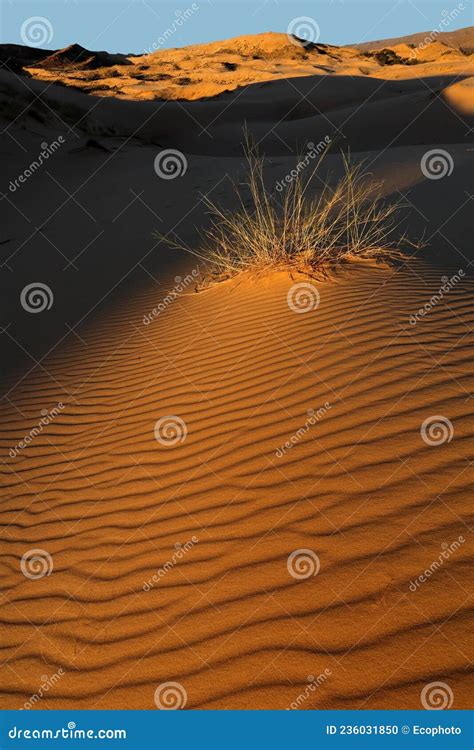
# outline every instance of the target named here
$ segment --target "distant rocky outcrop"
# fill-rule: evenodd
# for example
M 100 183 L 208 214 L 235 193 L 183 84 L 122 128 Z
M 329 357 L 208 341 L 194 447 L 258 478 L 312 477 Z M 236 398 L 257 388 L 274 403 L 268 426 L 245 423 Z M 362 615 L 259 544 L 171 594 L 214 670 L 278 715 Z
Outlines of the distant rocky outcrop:
M 355 44 L 350 44 L 349 46 L 363 51 L 378 50 L 385 48 L 391 48 L 395 45 L 405 44 L 414 47 L 434 41 L 438 41 L 450 47 L 457 49 L 465 49 L 469 50 L 474 48 L 474 26 L 470 26 L 452 31 L 445 31 L 441 28 L 426 31 L 400 37 L 377 40 Z
M 80 70 L 107 67 L 118 65 L 127 65 L 131 63 L 126 56 L 121 54 L 113 54 L 103 51 L 90 51 L 78 44 L 72 44 L 53 53 L 41 60 L 37 66 L 42 68 L 54 70 L 61 70 L 75 68 Z
M 2 44 L 0 47 L 0 67 L 10 72 L 19 73 L 23 72 L 23 67 L 34 66 L 40 63 L 45 59 L 52 54 L 52 51 L 38 48 L 14 44 Z

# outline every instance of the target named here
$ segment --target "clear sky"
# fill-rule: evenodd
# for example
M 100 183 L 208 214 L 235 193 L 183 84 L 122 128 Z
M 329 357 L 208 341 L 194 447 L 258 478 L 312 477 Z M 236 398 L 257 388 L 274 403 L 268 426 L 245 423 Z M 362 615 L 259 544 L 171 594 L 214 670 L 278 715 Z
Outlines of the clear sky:
M 447 31 L 473 24 L 473 0 L 445 0 L 441 2 L 437 0 L 340 0 L 233 0 L 158 0 L 0 0 L 0 41 L 23 44 L 28 31 L 27 20 L 38 16 L 48 22 L 40 22 L 40 38 L 45 38 L 45 43 L 33 45 L 56 49 L 77 42 L 90 49 L 129 53 L 140 53 L 150 49 L 169 28 L 166 44 L 158 43 L 160 47 L 175 47 L 247 34 L 274 31 L 286 32 L 289 23 L 296 17 L 305 16 L 315 20 L 320 30 L 319 41 L 335 44 L 348 44 L 438 29 L 441 22 L 455 8 L 459 8 L 457 17 L 446 26 Z M 189 8 L 188 18 L 180 25 L 175 24 L 179 14 L 184 15 Z

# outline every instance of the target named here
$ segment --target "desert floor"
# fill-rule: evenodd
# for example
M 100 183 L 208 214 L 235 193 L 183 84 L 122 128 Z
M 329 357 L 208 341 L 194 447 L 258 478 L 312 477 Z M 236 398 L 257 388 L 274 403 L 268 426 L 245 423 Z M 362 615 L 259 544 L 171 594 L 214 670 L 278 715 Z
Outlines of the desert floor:
M 4 371 L 1 436 L 2 614 L 3 707 L 21 708 L 46 684 L 36 708 L 156 708 L 155 691 L 168 682 L 177 682 L 188 708 L 287 708 L 300 698 L 299 708 L 420 708 L 423 688 L 441 681 L 455 708 L 467 708 L 472 684 L 469 651 L 472 462 L 474 443 L 471 354 L 474 290 L 472 274 L 473 58 L 438 42 L 418 65 L 382 65 L 355 49 L 303 50 L 276 34 L 132 59 L 129 65 L 97 69 L 29 67 L 30 76 L 18 75 L 5 64 L 0 74 L 3 175 L 1 231 Z M 323 161 L 321 179 L 334 180 L 341 171 L 341 148 L 363 161 L 389 200 L 404 197 L 408 232 L 426 240 L 425 250 L 394 267 L 354 263 L 324 282 L 280 273 L 228 281 L 205 289 L 185 279 L 206 272 L 193 252 L 206 217 L 203 194 L 229 207 L 236 203 L 232 183 L 246 180 L 241 145 L 244 120 L 263 150 L 269 187 L 286 176 L 309 147 L 328 136 L 336 142 Z M 162 179 L 153 166 L 158 153 L 171 147 L 184 153 L 188 169 L 175 179 Z M 21 305 L 22 289 L 40 281 L 55 295 L 50 308 L 34 315 Z M 419 165 L 428 151 L 446 152 L 453 165 L 441 179 L 428 178 Z M 13 191 L 8 187 L 41 151 L 61 135 L 64 142 L 35 173 Z M 287 303 L 294 284 L 309 284 L 310 309 L 302 314 Z M 172 252 L 154 239 L 153 231 L 175 233 L 191 248 L 189 253 Z M 25 555 L 39 549 L 48 574 L 24 573 Z M 155 424 L 172 416 L 179 439 L 156 439 Z M 55 416 L 24 448 L 14 449 L 55 408 Z M 165 304 L 168 293 L 180 284 L 186 287 Z M 145 65 L 143 80 L 127 74 Z M 428 313 L 412 318 L 428 302 Z

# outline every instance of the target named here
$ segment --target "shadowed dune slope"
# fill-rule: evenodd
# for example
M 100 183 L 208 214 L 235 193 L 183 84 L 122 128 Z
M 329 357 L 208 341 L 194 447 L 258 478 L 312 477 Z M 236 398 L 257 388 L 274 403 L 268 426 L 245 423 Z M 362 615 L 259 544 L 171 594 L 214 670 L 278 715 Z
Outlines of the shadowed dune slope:
M 394 146 L 434 143 L 461 143 L 469 141 L 474 119 L 473 70 L 461 74 L 451 73 L 412 80 L 397 81 L 347 76 L 310 76 L 250 85 L 236 93 L 227 93 L 208 101 L 177 102 L 123 101 L 109 97 L 99 98 L 59 86 L 31 80 L 26 84 L 23 78 L 0 70 L 0 116 L 22 128 L 63 130 L 66 123 L 70 123 L 71 136 L 85 135 L 139 139 L 143 143 L 179 148 L 186 153 L 232 156 L 242 154 L 242 130 L 245 122 L 268 156 L 304 153 L 309 141 L 317 143 L 327 137 L 334 141 L 336 149 L 375 150 Z

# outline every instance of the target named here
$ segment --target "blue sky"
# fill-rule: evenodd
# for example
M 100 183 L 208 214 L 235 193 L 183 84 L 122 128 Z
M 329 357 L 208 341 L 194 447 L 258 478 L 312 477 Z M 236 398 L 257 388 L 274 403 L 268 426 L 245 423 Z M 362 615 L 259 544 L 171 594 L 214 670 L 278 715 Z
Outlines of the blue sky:
M 271 31 L 285 32 L 292 19 L 304 15 L 316 21 L 320 30 L 320 41 L 335 44 L 347 44 L 437 29 L 440 23 L 453 8 L 465 6 L 447 28 L 451 30 L 473 24 L 473 0 L 443 0 L 397 0 L 389 2 L 382 0 L 321 0 L 312 2 L 295 0 L 195 0 L 194 10 L 183 24 L 175 30 L 164 47 L 175 47 L 247 34 Z M 37 46 L 56 49 L 77 42 L 90 49 L 141 53 L 151 48 L 167 29 L 171 29 L 178 13 L 194 6 L 192 0 L 49 0 L 1 0 L 0 42 L 22 43 L 21 27 L 29 19 L 37 16 L 47 19 L 47 42 Z

